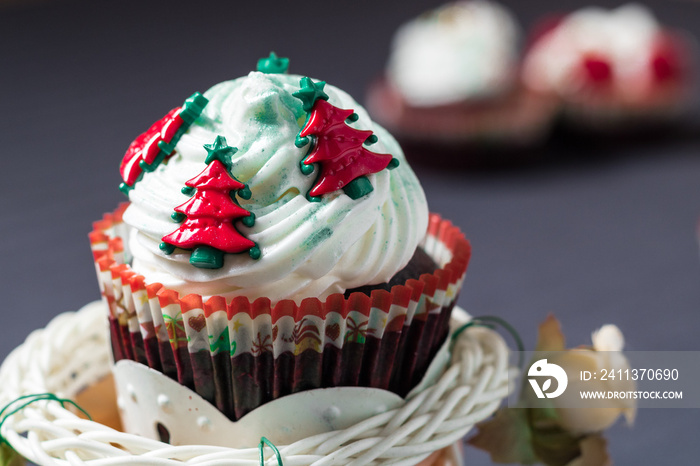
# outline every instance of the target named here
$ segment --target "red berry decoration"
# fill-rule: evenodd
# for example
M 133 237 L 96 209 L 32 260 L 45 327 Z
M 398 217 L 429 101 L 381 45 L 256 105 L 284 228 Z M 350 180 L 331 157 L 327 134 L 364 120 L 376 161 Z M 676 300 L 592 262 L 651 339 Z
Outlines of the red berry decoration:
M 182 135 L 199 116 L 208 100 L 199 93 L 195 93 L 185 101 L 182 107 L 173 108 L 166 116 L 156 122 L 145 132 L 140 135 L 131 143 L 124 156 L 119 169 L 124 182 L 119 186 L 121 191 L 126 195 L 143 176 L 144 171 L 151 172 L 162 162 L 173 155 L 174 148 Z
M 612 67 L 608 59 L 599 55 L 586 55 L 582 61 L 582 68 L 589 83 L 597 85 L 608 85 L 612 80 L 613 76 Z
M 256 259 L 260 258 L 260 250 L 254 242 L 246 238 L 235 228 L 233 221 L 241 217 L 243 224 L 250 227 L 254 224 L 254 215 L 238 205 L 235 199 L 236 195 L 249 200 L 251 193 L 247 186 L 230 175 L 231 157 L 238 150 L 227 145 L 224 137 L 218 136 L 213 144 L 204 146 L 208 153 L 206 160 L 207 166 L 200 174 L 186 182 L 183 193 L 194 196 L 174 209 L 173 219 L 182 224 L 178 229 L 162 238 L 161 249 L 167 254 L 171 254 L 175 248 L 191 249 L 190 264 L 200 268 L 216 269 L 223 267 L 223 254 L 228 253 L 239 253 L 247 251 L 252 258 Z
M 663 34 L 657 41 L 654 47 L 650 61 L 651 68 L 655 81 L 661 83 L 679 79 L 682 75 L 682 58 L 680 46 L 673 38 Z
M 328 103 L 328 96 L 323 90 L 325 82 L 314 83 L 310 78 L 306 77 L 301 79 L 301 89 L 292 95 L 302 100 L 304 110 L 309 113 L 305 124 L 294 143 L 299 147 L 312 143 L 310 149 L 300 166 L 303 173 L 308 175 L 314 171 L 312 164 L 320 164 L 319 174 L 307 197 L 313 201 L 319 201 L 321 196 L 341 189 L 354 200 L 372 192 L 373 187 L 365 175 L 379 172 L 385 168 L 394 169 L 400 162 L 389 154 L 379 154 L 369 151 L 364 145 L 374 144 L 378 140 L 371 131 L 352 128 L 346 123 L 356 121 L 358 117 L 353 110 L 340 109 Z

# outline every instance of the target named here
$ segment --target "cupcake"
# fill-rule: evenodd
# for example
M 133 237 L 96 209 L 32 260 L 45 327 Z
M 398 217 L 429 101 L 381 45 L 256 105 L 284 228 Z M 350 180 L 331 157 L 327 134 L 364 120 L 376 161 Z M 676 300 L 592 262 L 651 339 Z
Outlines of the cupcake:
M 691 79 L 690 41 L 684 35 L 661 26 L 647 8 L 636 4 L 629 4 L 612 10 L 590 7 L 553 20 L 547 20 L 545 26 L 536 28 L 537 33 L 524 59 L 523 80 L 529 89 L 558 96 L 562 99 L 565 117 L 572 126 L 600 130 L 633 129 L 674 120 L 688 109 Z
M 404 25 L 396 32 L 384 78 L 373 86 L 368 93 L 367 104 L 373 116 L 392 131 L 401 141 L 435 143 L 458 148 L 529 145 L 546 135 L 556 109 L 556 100 L 521 85 L 519 78 L 519 27 L 509 11 L 495 2 L 476 0 L 451 3 L 424 14 Z
M 286 73 L 288 61 L 272 55 L 247 76 L 216 85 L 202 94 L 194 94 L 132 142 L 122 161 L 121 171 L 127 202 L 95 224 L 90 237 L 100 287 L 107 307 L 114 361 L 130 360 L 159 372 L 206 399 L 230 420 L 237 420 L 264 404 L 298 392 L 325 387 L 373 387 L 404 396 L 419 382 L 447 336 L 450 314 L 462 285 L 470 253 L 469 242 L 450 222 L 428 212 L 425 194 L 396 141 L 345 92 L 322 81 Z

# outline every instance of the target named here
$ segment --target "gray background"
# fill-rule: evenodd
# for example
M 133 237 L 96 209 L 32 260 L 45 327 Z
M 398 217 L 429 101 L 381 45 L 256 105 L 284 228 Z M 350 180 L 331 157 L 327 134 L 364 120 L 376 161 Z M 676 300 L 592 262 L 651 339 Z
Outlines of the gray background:
M 209 0 L 195 2 L 58 0 L 51 2 L 0 2 L 0 240 L 2 318 L 0 361 L 35 328 L 42 327 L 57 313 L 74 310 L 99 297 L 87 237 L 92 222 L 121 202 L 118 166 L 124 151 L 134 137 L 193 92 L 247 73 L 270 49 L 291 58 L 291 72 L 322 78 L 361 99 L 369 82 L 381 73 L 392 33 L 400 23 L 441 2 L 437 1 L 404 2 L 360 1 L 336 3 L 315 2 L 232 2 Z M 546 162 L 524 169 L 479 172 L 415 166 L 433 210 L 450 218 L 468 234 L 474 251 L 460 304 L 476 315 L 497 315 L 514 324 L 530 349 L 534 345 L 536 326 L 550 311 L 560 317 L 571 346 L 588 343 L 590 332 L 606 322 L 622 327 L 630 350 L 697 350 L 700 325 L 700 266 L 695 228 L 700 214 L 700 141 L 691 130 L 686 137 L 620 141 L 562 138 L 546 149 Z M 610 448 L 617 464 L 696 464 L 700 454 L 698 410 L 642 410 L 632 430 L 619 423 L 609 432 Z M 662 0 L 650 3 L 664 22 L 700 35 L 700 3 Z M 584 1 L 507 0 L 525 26 L 548 11 L 580 8 Z M 468 450 L 469 464 L 489 464 L 484 454 Z

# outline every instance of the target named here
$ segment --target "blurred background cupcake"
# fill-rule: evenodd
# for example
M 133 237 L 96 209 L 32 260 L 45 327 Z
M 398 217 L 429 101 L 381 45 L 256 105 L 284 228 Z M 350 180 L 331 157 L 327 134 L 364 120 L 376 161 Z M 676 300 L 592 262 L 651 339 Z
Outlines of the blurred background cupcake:
M 519 49 L 520 29 L 515 19 L 506 8 L 494 2 L 477 0 L 450 3 L 428 12 L 400 27 L 395 35 L 384 78 L 374 83 L 368 94 L 367 106 L 376 119 L 394 132 L 406 149 L 408 156 L 415 155 L 414 144 L 442 145 L 429 154 L 430 159 L 447 158 L 449 162 L 463 162 L 477 164 L 494 162 L 493 154 L 479 154 L 479 149 L 509 146 L 527 146 L 543 138 L 547 133 L 557 106 L 556 96 L 550 93 L 541 93 L 538 89 L 522 86 L 519 80 Z M 453 154 L 443 149 L 456 149 L 459 153 Z
M 565 118 L 569 126 L 579 129 L 613 131 L 628 131 L 676 121 L 687 112 L 692 89 L 692 40 L 683 33 L 663 28 L 648 8 L 635 4 L 629 4 L 610 10 L 594 7 L 584 8 L 568 15 L 544 20 L 534 30 L 532 41 L 523 61 L 523 82 L 531 90 L 550 94 L 562 98 Z

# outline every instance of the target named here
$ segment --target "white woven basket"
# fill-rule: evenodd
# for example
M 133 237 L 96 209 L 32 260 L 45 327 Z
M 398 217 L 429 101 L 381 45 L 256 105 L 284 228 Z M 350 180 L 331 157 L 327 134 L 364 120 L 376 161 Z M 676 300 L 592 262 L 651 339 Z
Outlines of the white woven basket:
M 285 446 L 278 446 L 284 466 L 377 465 L 415 465 L 434 452 L 453 444 L 466 435 L 476 423 L 490 416 L 509 393 L 509 355 L 507 346 L 498 334 L 488 329 L 474 326 L 461 333 L 456 342 L 451 363 L 437 383 L 412 397 L 400 408 L 377 415 L 346 429 L 313 436 Z M 0 434 L 19 453 L 36 464 L 68 466 L 147 465 L 260 466 L 259 448 L 238 449 L 210 446 L 175 446 L 118 431 L 96 422 L 81 419 L 56 401 L 38 401 L 7 417 L 0 430 Z M 103 309 L 101 303 L 93 303 L 76 312 L 59 315 L 44 329 L 34 331 L 23 344 L 11 353 L 0 368 L 0 408 L 22 396 L 49 392 L 63 398 L 73 398 L 81 390 L 109 373 L 110 359 Z M 265 465 L 277 465 L 277 459 L 267 447 Z

